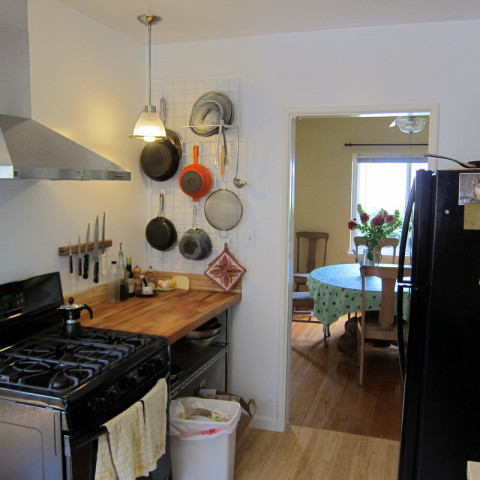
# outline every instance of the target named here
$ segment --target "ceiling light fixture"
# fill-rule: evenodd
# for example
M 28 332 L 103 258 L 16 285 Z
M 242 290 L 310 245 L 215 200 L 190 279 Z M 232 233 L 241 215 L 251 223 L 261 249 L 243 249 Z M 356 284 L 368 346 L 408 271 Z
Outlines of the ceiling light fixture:
M 149 14 L 147 15 L 141 15 L 137 17 L 138 21 L 147 26 L 148 30 L 148 104 L 144 106 L 136 122 L 131 138 L 140 138 L 147 142 L 151 142 L 157 139 L 166 137 L 166 132 L 165 127 L 160 117 L 157 113 L 156 107 L 151 104 L 151 26 L 161 21 L 161 17 Z
M 410 134 L 415 133 L 422 131 L 426 124 L 427 119 L 421 117 L 411 116 L 399 116 L 390 124 L 390 128 L 391 127 L 397 126 L 402 132 Z

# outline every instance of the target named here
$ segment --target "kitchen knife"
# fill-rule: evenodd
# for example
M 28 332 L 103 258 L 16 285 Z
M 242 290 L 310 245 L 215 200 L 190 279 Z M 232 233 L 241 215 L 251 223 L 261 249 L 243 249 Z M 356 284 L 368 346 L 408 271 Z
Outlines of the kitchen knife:
M 107 260 L 105 242 L 105 230 L 106 216 L 104 211 L 103 215 L 102 232 L 102 242 L 100 259 L 101 265 L 101 272 L 104 277 L 108 274 L 107 267 Z
M 78 258 L 78 275 L 81 276 L 82 274 L 82 264 L 81 253 L 81 249 L 80 236 L 78 236 L 78 248 L 77 252 Z
M 84 269 L 83 278 L 88 280 L 89 262 L 88 245 L 89 241 L 90 229 L 90 222 L 88 225 L 87 231 L 85 248 L 84 253 Z
M 70 274 L 72 274 L 74 273 L 73 264 L 73 258 L 71 244 L 69 241 L 68 255 L 69 253 L 69 270 Z
M 93 256 L 94 266 L 93 281 L 96 283 L 100 282 L 99 281 L 99 248 L 98 244 L 99 238 L 99 219 L 97 214 L 94 230 L 94 235 Z

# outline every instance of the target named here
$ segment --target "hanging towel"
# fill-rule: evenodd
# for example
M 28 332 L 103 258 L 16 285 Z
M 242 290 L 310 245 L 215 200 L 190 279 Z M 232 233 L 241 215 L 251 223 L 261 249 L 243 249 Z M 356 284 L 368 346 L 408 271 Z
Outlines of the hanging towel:
M 146 468 L 147 474 L 155 469 L 157 464 L 157 460 L 165 453 L 166 441 L 167 413 L 168 393 L 167 383 L 163 377 L 156 384 L 141 400 L 143 406 L 143 410 L 145 425 L 145 433 L 146 447 L 144 451 L 143 462 L 143 467 Z
M 107 434 L 101 435 L 98 439 L 98 445 L 96 465 L 95 474 L 95 480 L 117 480 L 117 475 L 115 470 L 108 440 L 108 432 Z
M 139 476 L 144 476 L 143 461 L 143 453 L 146 449 L 145 436 L 145 426 L 143 418 L 143 410 L 141 402 L 137 402 L 119 415 L 104 424 L 108 431 L 108 435 L 103 435 L 99 439 L 95 480 L 132 480 Z

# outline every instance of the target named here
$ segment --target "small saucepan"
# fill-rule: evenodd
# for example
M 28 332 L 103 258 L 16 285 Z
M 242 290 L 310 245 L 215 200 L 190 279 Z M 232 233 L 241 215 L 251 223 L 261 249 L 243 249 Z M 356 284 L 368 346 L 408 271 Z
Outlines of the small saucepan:
M 199 145 L 193 145 L 193 163 L 183 169 L 179 177 L 179 185 L 182 191 L 189 196 L 196 202 L 197 202 L 211 190 L 213 181 L 211 173 L 204 165 L 199 164 L 198 158 L 199 156 Z
M 164 194 L 160 193 L 160 208 L 159 215 L 151 220 L 147 225 L 145 232 L 148 243 L 155 249 L 163 251 L 168 250 L 174 246 L 177 240 L 177 232 L 173 223 L 163 216 L 164 202 Z
M 212 244 L 209 235 L 203 230 L 195 227 L 196 205 L 194 205 L 194 227 L 185 232 L 179 243 L 179 251 L 184 258 L 192 260 L 201 260 L 207 257 L 212 252 Z
M 167 137 L 164 139 L 147 143 L 143 149 L 141 154 L 140 161 L 141 167 L 144 173 L 150 178 L 156 181 L 165 181 L 174 176 L 178 169 L 180 160 L 182 155 L 182 144 L 177 134 L 171 130 L 166 129 Z

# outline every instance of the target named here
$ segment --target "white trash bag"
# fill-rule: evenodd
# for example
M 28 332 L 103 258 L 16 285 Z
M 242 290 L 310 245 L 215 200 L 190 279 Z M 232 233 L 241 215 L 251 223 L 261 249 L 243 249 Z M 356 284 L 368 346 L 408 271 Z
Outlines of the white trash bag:
M 240 402 L 217 400 L 194 397 L 185 397 L 172 400 L 170 406 L 170 436 L 174 438 L 189 440 L 201 440 L 212 439 L 235 432 L 241 415 L 241 409 Z

